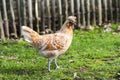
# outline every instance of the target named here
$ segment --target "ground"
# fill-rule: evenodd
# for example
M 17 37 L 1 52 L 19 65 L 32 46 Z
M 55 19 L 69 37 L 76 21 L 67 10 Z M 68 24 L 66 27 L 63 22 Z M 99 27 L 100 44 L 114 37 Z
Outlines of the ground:
M 55 69 L 55 65 L 53 63 L 51 67 L 52 71 L 50 72 L 47 71 L 47 59 L 46 59 L 39 55 L 37 51 L 29 44 L 26 42 L 19 40 L 21 41 L 4 41 L 0 43 L 0 80 L 74 80 L 120 80 L 120 33 L 110 32 L 106 33 L 101 30 L 97 29 L 99 30 L 89 31 L 75 30 L 74 32 L 74 36 L 73 41 L 70 47 L 66 53 L 61 56 L 57 58 L 58 64 L 64 69 Z

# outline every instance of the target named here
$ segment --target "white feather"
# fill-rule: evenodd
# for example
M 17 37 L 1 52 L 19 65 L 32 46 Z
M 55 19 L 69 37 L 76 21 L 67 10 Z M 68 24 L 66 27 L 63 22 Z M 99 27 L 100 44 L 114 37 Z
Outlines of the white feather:
M 24 37 L 25 41 L 30 42 L 28 43 L 32 43 L 32 40 L 30 39 L 31 37 L 30 33 L 29 33 L 25 31 L 26 27 L 27 26 L 21 26 L 21 35 Z

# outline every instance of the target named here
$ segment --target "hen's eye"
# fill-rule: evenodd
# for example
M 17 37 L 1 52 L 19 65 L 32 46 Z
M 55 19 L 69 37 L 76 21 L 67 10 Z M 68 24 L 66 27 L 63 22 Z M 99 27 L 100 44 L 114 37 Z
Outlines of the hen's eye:
M 69 24 L 73 24 L 73 22 L 69 22 Z

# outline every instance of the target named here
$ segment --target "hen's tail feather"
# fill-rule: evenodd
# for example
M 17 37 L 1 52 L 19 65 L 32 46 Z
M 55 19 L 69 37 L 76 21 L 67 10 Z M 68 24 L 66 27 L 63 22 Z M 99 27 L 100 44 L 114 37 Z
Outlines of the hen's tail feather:
M 36 32 L 30 28 L 25 26 L 22 26 L 21 29 L 21 35 L 24 37 L 25 41 L 29 42 L 30 43 L 36 43 L 36 41 L 39 41 L 40 37 L 40 35 Z

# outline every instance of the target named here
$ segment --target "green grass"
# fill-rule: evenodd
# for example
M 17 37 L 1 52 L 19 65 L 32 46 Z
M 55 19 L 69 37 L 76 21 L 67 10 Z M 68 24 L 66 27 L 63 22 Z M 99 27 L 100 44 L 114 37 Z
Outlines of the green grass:
M 52 72 L 48 72 L 47 69 L 47 59 L 46 59 L 39 55 L 37 51 L 29 44 L 23 41 L 13 42 L 15 41 L 8 41 L 0 43 L 0 80 L 74 80 L 72 79 L 79 80 L 116 80 L 120 79 L 120 34 L 118 33 L 113 34 L 112 32 L 108 33 L 105 33 L 99 30 L 91 31 L 85 32 L 87 31 L 81 31 L 77 30 L 75 31 L 74 32 L 74 36 L 73 41 L 70 47 L 66 53 L 58 58 L 58 64 L 64 69 L 55 69 L 55 67 L 53 63 L 51 66 Z M 74 74 L 76 74 L 76 75 L 74 79 Z M 69 61 L 73 60 L 72 61 L 72 62 Z

